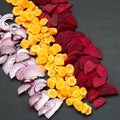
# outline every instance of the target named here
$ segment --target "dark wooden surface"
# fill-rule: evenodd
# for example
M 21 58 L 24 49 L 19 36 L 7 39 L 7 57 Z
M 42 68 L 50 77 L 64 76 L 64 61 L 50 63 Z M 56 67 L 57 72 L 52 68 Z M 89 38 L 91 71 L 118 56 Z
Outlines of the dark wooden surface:
M 74 6 L 72 9 L 73 14 L 76 18 L 78 23 L 78 28 L 77 30 L 81 31 L 86 34 L 86 36 L 90 38 L 94 44 L 100 48 L 102 52 L 104 57 L 102 61 L 102 62 L 107 68 L 109 72 L 109 74 L 108 81 L 113 84 L 116 85 L 120 92 L 120 0 L 70 0 L 68 1 L 74 4 Z M 0 120 L 46 120 L 45 116 L 39 118 L 36 111 L 29 107 L 28 102 L 28 96 L 26 95 L 18 96 L 17 93 L 17 89 L 19 85 L 19 83 L 16 79 L 12 80 L 10 80 L 8 76 L 5 75 L 0 66 Z M 93 110 L 93 112 L 91 116 L 87 117 L 77 112 L 72 108 L 68 107 L 64 104 L 61 108 L 51 119 L 52 120 L 106 120 L 119 120 L 120 118 L 120 95 L 116 96 L 107 97 L 107 102 L 104 106 L 97 110 Z M 12 7 L 6 3 L 5 4 L 5 0 L 0 0 L 0 13 L 4 14 L 10 12 Z

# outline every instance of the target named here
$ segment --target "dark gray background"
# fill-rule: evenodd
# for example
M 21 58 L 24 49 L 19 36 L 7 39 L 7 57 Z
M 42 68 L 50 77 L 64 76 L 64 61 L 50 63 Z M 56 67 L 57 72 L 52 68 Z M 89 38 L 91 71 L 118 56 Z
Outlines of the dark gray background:
M 90 38 L 94 44 L 100 48 L 102 52 L 104 57 L 102 61 L 102 62 L 107 68 L 109 72 L 109 74 L 108 81 L 113 84 L 116 85 L 120 92 L 120 0 L 69 0 L 69 2 L 73 3 L 74 7 L 72 8 L 73 14 L 76 18 L 79 26 L 78 29 L 79 30 L 86 34 L 86 36 Z M 8 76 L 5 75 L 0 66 L 0 120 L 46 120 L 45 116 L 40 118 L 37 116 L 37 112 L 28 106 L 28 96 L 26 95 L 18 96 L 17 93 L 17 89 L 20 83 L 16 80 L 10 80 Z M 52 120 L 74 120 L 72 119 L 79 120 L 114 120 L 112 119 L 119 120 L 120 118 L 120 96 L 110 96 L 112 97 L 107 97 L 107 102 L 104 106 L 97 110 L 93 110 L 93 114 L 92 115 L 88 117 L 84 116 L 77 112 L 72 108 L 68 107 L 64 104 L 61 108 L 51 119 Z M 11 6 L 6 3 L 5 4 L 5 0 L 0 0 L 0 13 L 4 14 L 5 13 L 11 12 Z

